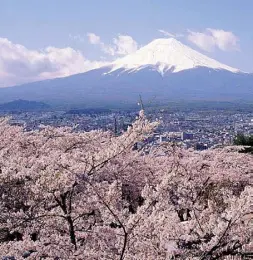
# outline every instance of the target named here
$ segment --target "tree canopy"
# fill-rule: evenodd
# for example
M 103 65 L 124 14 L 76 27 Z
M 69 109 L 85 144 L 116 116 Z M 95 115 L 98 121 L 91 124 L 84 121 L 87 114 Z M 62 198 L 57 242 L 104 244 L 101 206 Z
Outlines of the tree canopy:
M 69 128 L 60 128 L 46 127 L 40 131 L 24 132 L 21 127 L 9 126 L 7 120 L 1 119 L 0 127 L 0 257 L 7 259 L 110 259 L 130 260 L 135 259 L 215 259 L 235 255 L 242 256 L 250 245 L 253 233 L 252 220 L 253 190 L 252 186 L 253 162 L 251 154 L 238 153 L 236 146 L 200 152 L 182 149 L 166 143 L 159 146 L 143 146 L 139 149 L 133 149 L 135 142 L 145 142 L 157 126 L 157 122 L 149 123 L 142 110 L 135 123 L 119 137 L 109 132 L 95 131 L 78 133 Z
M 253 155 L 253 135 L 247 136 L 243 134 L 238 134 L 234 139 L 234 143 L 235 145 L 248 146 L 246 147 L 242 150 L 241 151 L 241 152 L 246 153 L 252 153 Z

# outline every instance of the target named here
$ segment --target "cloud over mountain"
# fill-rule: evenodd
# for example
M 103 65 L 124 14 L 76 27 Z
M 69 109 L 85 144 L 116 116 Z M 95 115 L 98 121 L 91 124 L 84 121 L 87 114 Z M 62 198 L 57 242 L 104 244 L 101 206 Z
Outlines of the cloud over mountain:
M 86 58 L 83 53 L 70 47 L 62 48 L 58 48 L 51 46 L 49 46 L 42 50 L 35 50 L 29 49 L 22 45 L 11 42 L 8 38 L 0 38 L 0 87 L 4 87 L 19 84 L 35 81 L 59 77 L 63 77 L 88 71 L 92 69 L 100 67 L 108 63 L 105 61 L 92 61 Z M 112 44 L 106 44 L 102 42 L 100 37 L 94 33 L 88 33 L 87 36 L 90 43 L 94 45 L 99 45 L 103 52 L 115 58 L 135 52 L 138 48 L 138 44 L 131 36 L 125 35 L 119 35 L 112 40 Z M 85 38 L 80 35 L 72 35 L 68 35 L 71 39 L 83 42 Z
M 8 86 L 33 81 L 67 76 L 78 73 L 84 72 L 97 67 L 101 66 L 104 62 L 92 61 L 86 59 L 82 53 L 69 47 L 65 48 L 58 48 L 50 46 L 42 50 L 35 50 L 27 49 L 24 45 L 16 44 L 5 38 L 0 38 L 0 87 Z
M 113 44 L 107 44 L 102 41 L 99 36 L 94 33 L 87 33 L 87 36 L 90 43 L 94 45 L 99 45 L 102 51 L 107 54 L 111 56 L 118 56 L 130 54 L 134 52 L 138 49 L 138 44 L 131 36 L 127 35 L 122 35 L 120 34 L 112 40 Z
M 231 32 L 218 29 L 207 28 L 204 32 L 199 32 L 188 30 L 188 37 L 187 35 L 188 40 L 200 48 L 206 51 L 211 52 L 217 49 L 224 51 L 236 51 L 240 50 L 239 43 L 239 38 Z

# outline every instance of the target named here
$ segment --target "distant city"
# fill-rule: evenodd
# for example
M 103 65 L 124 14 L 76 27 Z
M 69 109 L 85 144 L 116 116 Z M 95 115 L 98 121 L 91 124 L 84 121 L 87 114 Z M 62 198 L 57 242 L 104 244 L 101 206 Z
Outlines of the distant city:
M 239 133 L 249 135 L 253 135 L 253 111 L 228 111 L 220 110 L 183 112 L 183 111 L 173 112 L 166 109 L 158 109 L 146 112 L 147 116 L 151 121 L 155 120 L 159 120 L 160 124 L 152 138 L 148 140 L 150 145 L 156 145 L 162 142 L 173 142 L 187 149 L 192 148 L 198 150 L 204 150 L 221 146 L 232 144 L 235 136 Z M 51 126 L 60 127 L 67 126 L 72 127 L 77 131 L 88 131 L 98 129 L 107 130 L 119 135 L 130 126 L 138 114 L 138 111 L 111 111 L 104 108 L 99 110 L 82 110 L 56 111 L 4 112 L 0 112 L 0 116 L 11 116 L 10 125 L 16 125 L 23 126 L 26 131 L 36 130 L 44 126 Z

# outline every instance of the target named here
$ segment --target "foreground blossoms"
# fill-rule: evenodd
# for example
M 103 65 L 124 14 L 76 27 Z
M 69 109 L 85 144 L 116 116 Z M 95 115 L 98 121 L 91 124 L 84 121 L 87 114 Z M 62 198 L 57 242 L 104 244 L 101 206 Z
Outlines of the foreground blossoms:
M 242 256 L 251 245 L 253 234 L 252 218 L 253 214 L 253 155 L 238 153 L 236 146 L 200 152 L 185 150 L 169 144 L 163 144 L 150 148 L 145 146 L 145 140 L 150 137 L 157 124 L 148 122 L 142 110 L 136 121 L 126 132 L 119 136 L 114 136 L 111 132 L 94 131 L 77 134 L 74 129 L 46 127 L 36 132 L 24 132 L 22 128 L 10 126 L 5 118 L 0 120 L 0 259 L 84 259 L 88 260 L 113 259 L 137 260 L 146 259 L 224 259 L 228 256 Z M 141 149 L 136 149 L 135 144 L 142 141 L 144 145 Z

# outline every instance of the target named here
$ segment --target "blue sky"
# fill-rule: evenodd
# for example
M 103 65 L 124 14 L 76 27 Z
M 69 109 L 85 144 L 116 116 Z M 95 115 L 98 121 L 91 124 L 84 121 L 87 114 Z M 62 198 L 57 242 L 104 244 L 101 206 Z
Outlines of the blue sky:
M 154 39 L 165 36 L 158 30 L 162 30 L 175 35 L 181 35 L 177 39 L 201 52 L 226 64 L 248 72 L 253 72 L 253 0 L 214 0 L 210 1 L 200 0 L 126 0 L 122 1 L 110 0 L 35 0 L 0 0 L 0 7 L 0 52 L 0 86 L 8 85 L 25 81 L 74 73 L 74 69 L 66 67 L 66 63 L 70 61 L 69 55 L 80 61 L 74 66 L 80 66 L 84 61 L 87 67 L 96 62 L 111 60 L 135 50 L 134 43 L 140 48 Z M 19 70 L 17 74 L 11 68 L 12 66 L 17 69 L 22 65 L 22 71 L 27 69 L 28 79 Z M 92 42 L 86 33 L 91 33 L 100 38 Z M 9 58 L 6 53 L 11 53 L 13 50 L 15 58 L 15 64 L 13 65 L 13 59 Z M 125 44 L 124 40 L 128 41 L 127 50 L 121 50 Z M 31 67 L 36 59 L 36 69 Z M 51 64 L 53 59 L 57 59 L 58 63 Z M 56 71 L 56 66 L 61 67 L 61 71 Z M 131 38 L 117 38 L 120 36 L 128 36 Z M 41 59 L 48 61 L 42 65 Z M 25 48 L 22 52 L 18 46 Z M 54 69 L 54 74 L 49 71 Z M 121 47 L 117 46 L 120 41 Z M 62 60 L 64 54 L 66 59 Z M 51 45 L 51 50 L 47 49 Z M 32 51 L 36 51 L 35 55 Z

